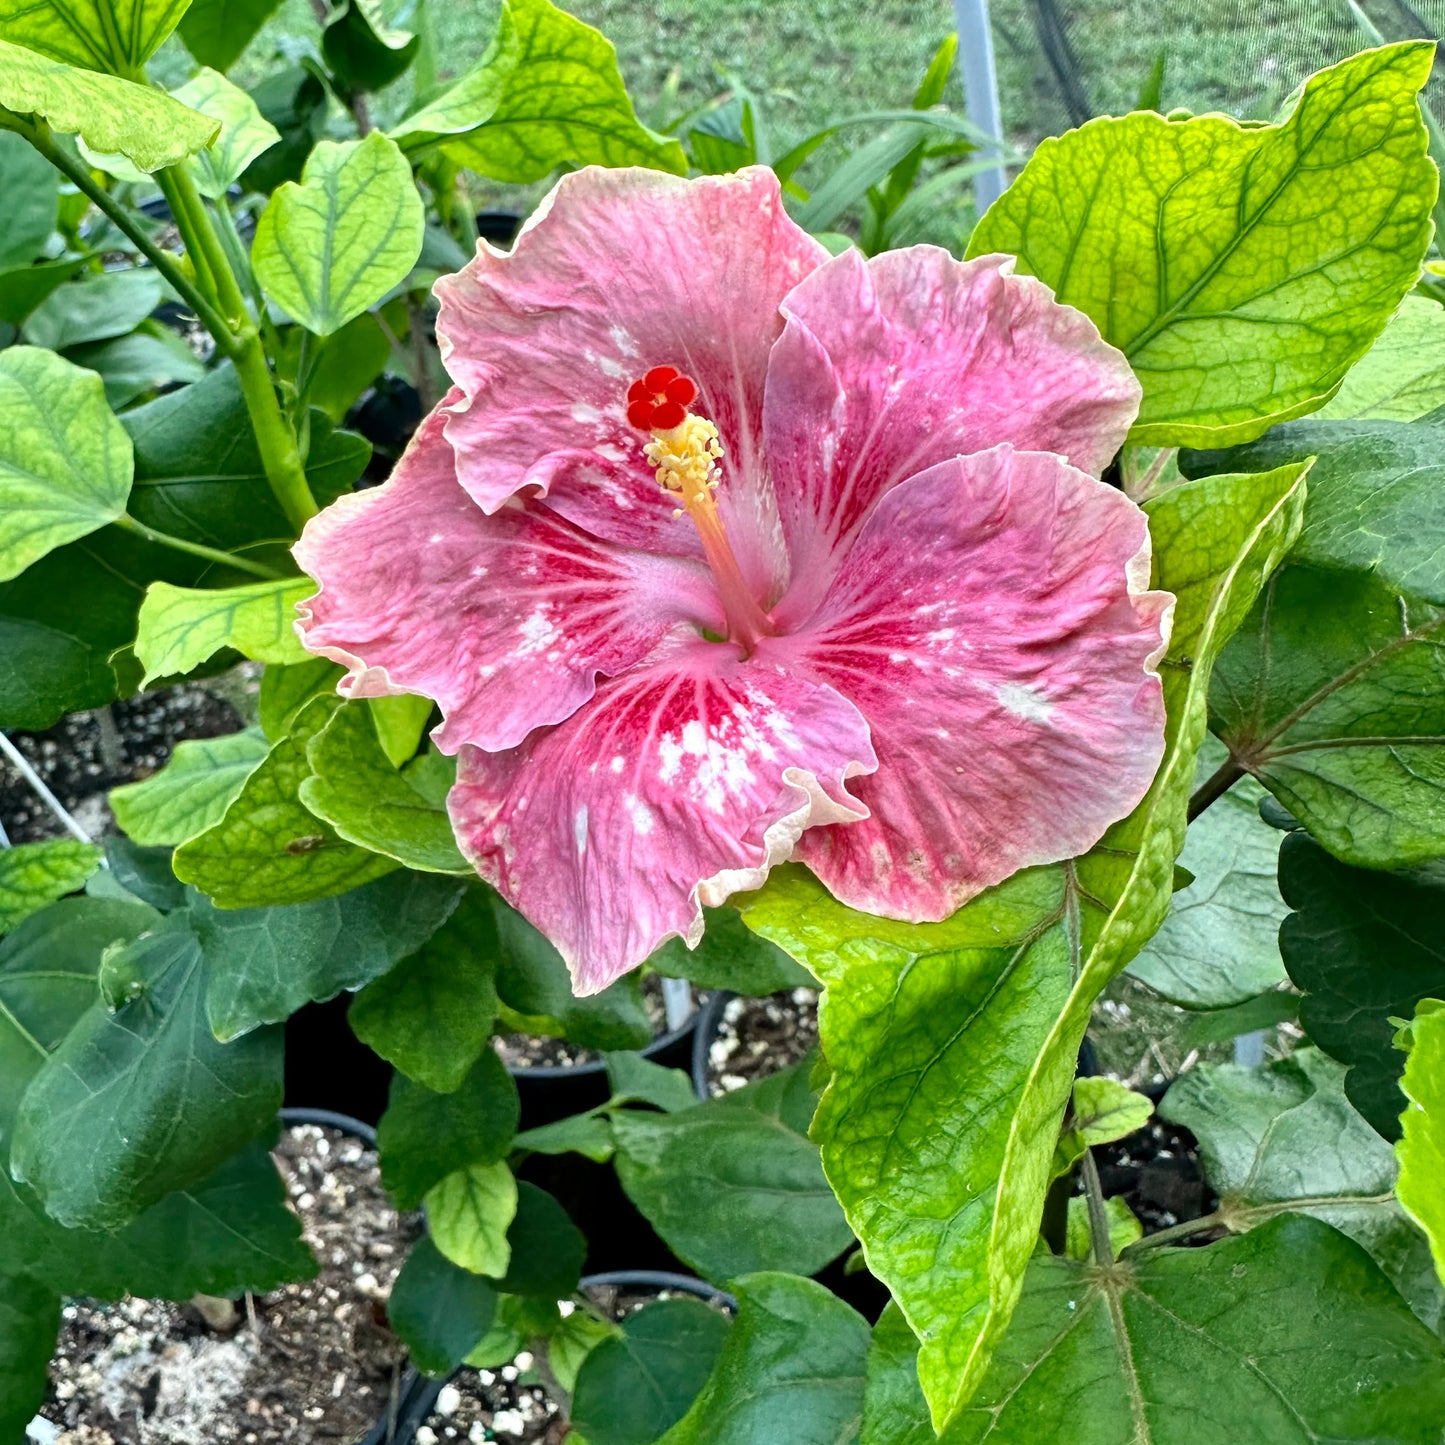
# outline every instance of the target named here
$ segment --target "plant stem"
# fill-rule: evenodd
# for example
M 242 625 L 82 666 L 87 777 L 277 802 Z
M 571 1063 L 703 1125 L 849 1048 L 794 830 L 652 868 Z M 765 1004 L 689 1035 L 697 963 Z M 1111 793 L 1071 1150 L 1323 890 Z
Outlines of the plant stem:
M 164 533 L 150 527 L 125 513 L 114 524 L 150 542 L 201 558 L 219 565 L 237 569 L 268 580 L 278 580 L 286 575 L 268 566 L 241 555 L 227 552 Z
M 1114 1259 L 1108 1217 L 1100 1178 L 1091 1148 L 1085 1147 L 1080 1164 L 1087 1202 L 1092 1250 L 1096 1264 L 1106 1268 L 1113 1265 Z
M 1143 1250 L 1172 1244 L 1177 1240 L 1218 1228 L 1227 1228 L 1227 1222 L 1222 1214 L 1217 1211 L 1200 1218 L 1179 1223 L 1147 1236 L 1126 1247 L 1124 1253 L 1130 1255 Z
M 181 165 L 159 172 L 158 177 L 190 253 L 203 259 L 215 285 L 215 301 L 230 320 L 233 345 L 230 355 L 238 376 L 267 478 L 289 522 L 298 532 L 319 510 L 311 493 L 295 433 L 282 410 L 259 334 L 217 231 L 189 172 Z
M 1244 768 L 1231 756 L 1203 783 L 1190 799 L 1187 811 L 1187 819 L 1190 823 L 1221 797 L 1246 774 Z
M 225 350 L 230 331 L 216 309 L 166 251 L 155 245 L 125 207 L 94 181 L 88 168 L 53 143 L 47 126 L 40 122 L 29 125 L 22 121 L 15 128 L 38 152 L 69 179 L 104 214 L 124 233 L 192 310 Z

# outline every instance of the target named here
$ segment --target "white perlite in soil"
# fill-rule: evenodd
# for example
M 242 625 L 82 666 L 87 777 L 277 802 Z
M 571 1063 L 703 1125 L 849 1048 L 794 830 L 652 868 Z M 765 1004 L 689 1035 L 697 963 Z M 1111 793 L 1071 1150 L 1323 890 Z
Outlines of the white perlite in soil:
M 346 1445 L 361 1437 L 387 1409 L 404 1367 L 404 1349 L 386 1325 L 385 1300 L 419 1226 L 415 1217 L 399 1217 L 382 1190 L 375 1152 L 354 1138 L 329 1128 L 301 1124 L 284 1131 L 276 1153 L 291 1204 L 302 1219 L 304 1237 L 322 1265 L 317 1279 L 283 1287 L 242 1307 L 233 1334 L 213 1331 L 193 1306 L 131 1299 L 114 1306 L 79 1301 L 67 1305 L 44 1418 L 59 1427 L 52 1445 Z
M 710 1091 L 714 1096 L 728 1093 L 801 1061 L 818 1040 L 817 990 L 802 987 L 759 998 L 739 995 L 726 1003 L 716 1037 L 709 1046 L 708 1075 Z

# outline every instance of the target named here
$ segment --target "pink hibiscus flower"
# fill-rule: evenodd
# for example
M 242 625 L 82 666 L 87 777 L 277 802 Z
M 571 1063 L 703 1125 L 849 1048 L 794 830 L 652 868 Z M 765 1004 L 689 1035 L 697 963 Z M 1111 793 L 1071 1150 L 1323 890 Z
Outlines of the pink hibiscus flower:
M 834 258 L 787 217 L 771 171 L 682 181 L 650 171 L 592 169 L 565 176 L 505 254 L 485 245 L 462 273 L 438 283 L 440 347 L 455 388 L 424 422 L 387 485 L 339 500 L 309 524 L 295 554 L 322 589 L 301 608 L 304 644 L 351 668 L 340 689 L 354 698 L 413 691 L 441 704 L 437 745 L 460 758 L 449 810 L 465 856 L 561 950 L 581 994 L 599 991 L 675 934 L 697 943 L 706 906 L 761 884 L 774 863 L 798 858 L 845 904 L 900 919 L 936 920 L 1020 868 L 1081 854 L 1144 796 L 1162 754 L 1163 707 L 1158 673 L 1171 599 L 1150 591 L 1146 518 L 1123 494 L 1097 480 L 1135 417 L 1140 391 L 1126 363 L 1085 318 L 999 256 L 961 263 L 936 247 Z

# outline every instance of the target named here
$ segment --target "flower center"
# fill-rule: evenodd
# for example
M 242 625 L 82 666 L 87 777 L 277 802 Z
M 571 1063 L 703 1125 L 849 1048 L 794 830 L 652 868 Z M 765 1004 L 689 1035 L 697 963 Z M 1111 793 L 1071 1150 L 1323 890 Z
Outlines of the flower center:
M 627 394 L 629 423 L 652 435 L 642 450 L 663 489 L 680 503 L 674 515 L 680 518 L 685 511 L 698 531 L 726 613 L 729 639 L 750 649 L 762 637 L 777 632 L 747 584 L 728 541 L 714 495 L 722 478 L 718 463 L 725 452 L 715 423 L 688 410 L 698 395 L 697 383 L 671 366 L 657 366 L 631 385 Z

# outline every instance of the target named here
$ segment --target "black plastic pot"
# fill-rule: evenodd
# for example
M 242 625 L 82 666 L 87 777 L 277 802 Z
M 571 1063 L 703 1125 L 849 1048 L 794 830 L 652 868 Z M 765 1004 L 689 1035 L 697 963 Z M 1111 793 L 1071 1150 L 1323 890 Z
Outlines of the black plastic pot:
M 604 1061 L 565 1066 L 509 1067 L 508 1071 L 517 1084 L 521 1101 L 521 1128 L 525 1130 L 566 1118 L 604 1103 L 611 1096 Z M 659 1036 L 640 1052 L 652 1063 L 687 1071 L 692 1060 L 694 1032 L 710 1001 L 706 999 L 681 1026 Z
M 478 236 L 495 245 L 502 246 L 510 246 L 514 241 L 524 219 L 520 214 L 508 211 L 480 211 L 475 217 Z
M 711 994 L 704 1000 L 698 1012 L 691 1057 L 691 1075 L 695 1092 L 700 1100 L 705 1101 L 712 1097 L 709 1083 L 708 1070 L 711 1046 L 717 1036 L 726 1006 L 736 995 L 733 991 L 722 990 Z
M 346 1019 L 353 995 L 345 993 L 325 1003 L 307 1005 L 289 1018 L 285 1025 L 285 1065 L 284 1102 L 288 1109 L 329 1110 L 375 1126 L 386 1110 L 393 1068 L 357 1039 Z

